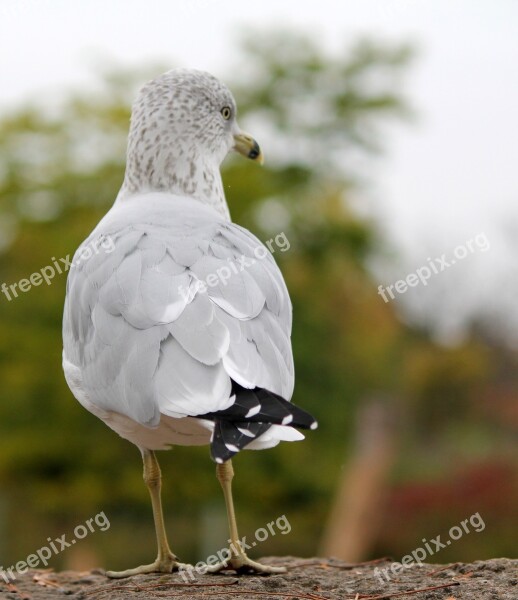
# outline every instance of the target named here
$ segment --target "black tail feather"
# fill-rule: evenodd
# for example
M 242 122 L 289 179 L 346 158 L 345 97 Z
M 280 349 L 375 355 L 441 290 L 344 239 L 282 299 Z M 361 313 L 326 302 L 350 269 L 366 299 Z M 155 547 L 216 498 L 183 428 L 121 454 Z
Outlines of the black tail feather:
M 234 422 L 216 418 L 215 421 L 214 433 L 211 442 L 211 456 L 214 461 L 218 463 L 224 462 L 230 459 L 247 445 L 265 432 L 270 428 L 270 424 L 258 423 Z
M 310 414 L 274 393 L 262 388 L 246 389 L 233 381 L 232 392 L 236 398 L 234 403 L 225 410 L 199 415 L 199 418 L 213 420 L 215 424 L 214 431 L 211 441 L 211 457 L 217 462 L 225 462 L 274 425 L 284 425 L 304 429 L 316 429 L 318 423 Z

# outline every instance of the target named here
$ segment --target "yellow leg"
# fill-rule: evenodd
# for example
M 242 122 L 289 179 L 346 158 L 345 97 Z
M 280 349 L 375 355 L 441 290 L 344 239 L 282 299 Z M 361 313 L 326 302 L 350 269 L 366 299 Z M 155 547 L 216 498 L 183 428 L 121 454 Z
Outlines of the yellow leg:
M 263 565 L 248 558 L 240 543 L 236 520 L 232 492 L 232 481 L 234 474 L 232 463 L 229 460 L 216 466 L 216 475 L 223 489 L 229 525 L 230 539 L 230 555 L 227 560 L 217 564 L 208 568 L 206 572 L 215 573 L 226 569 L 230 569 L 240 572 L 252 572 L 269 574 L 286 572 L 285 567 L 278 567 L 267 565 Z
M 176 557 L 170 550 L 165 529 L 161 499 L 161 470 L 155 455 L 153 451 L 147 450 L 142 450 L 144 469 L 144 481 L 148 487 L 151 499 L 158 549 L 157 559 L 151 564 L 138 567 L 119 572 L 107 571 L 107 576 L 113 578 L 123 578 L 138 574 L 153 573 L 153 572 L 164 573 L 169 573 L 189 566 L 178 562 Z

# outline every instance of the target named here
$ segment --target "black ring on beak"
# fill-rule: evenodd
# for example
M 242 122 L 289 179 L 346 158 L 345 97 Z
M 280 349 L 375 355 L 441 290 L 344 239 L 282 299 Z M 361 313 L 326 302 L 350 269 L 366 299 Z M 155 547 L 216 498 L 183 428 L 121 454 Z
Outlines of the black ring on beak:
M 248 154 L 248 158 L 255 160 L 260 154 L 261 152 L 258 142 L 254 140 L 253 146 L 251 150 L 250 150 Z

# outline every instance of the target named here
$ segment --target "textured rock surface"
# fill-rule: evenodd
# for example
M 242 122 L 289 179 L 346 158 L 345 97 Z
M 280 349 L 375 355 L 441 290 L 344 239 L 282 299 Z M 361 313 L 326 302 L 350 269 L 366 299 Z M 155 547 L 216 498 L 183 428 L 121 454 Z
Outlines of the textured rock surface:
M 402 568 L 395 576 L 390 569 L 392 562 L 383 559 L 364 564 L 349 564 L 333 559 L 265 558 L 264 563 L 283 564 L 289 568 L 285 575 L 262 576 L 246 575 L 237 576 L 230 572 L 223 575 L 198 575 L 186 583 L 179 574 L 138 576 L 123 580 L 109 580 L 99 571 L 83 573 L 70 572 L 32 571 L 20 577 L 9 586 L 0 579 L 0 598 L 12 600 L 41 600 L 50 598 L 99 599 L 145 599 L 166 598 L 226 600 L 278 599 L 299 600 L 381 600 L 385 598 L 415 598 L 419 600 L 516 600 L 518 596 L 518 560 L 495 559 L 467 564 L 435 565 L 426 564 L 421 567 Z M 387 569 L 390 582 L 380 574 L 380 569 Z

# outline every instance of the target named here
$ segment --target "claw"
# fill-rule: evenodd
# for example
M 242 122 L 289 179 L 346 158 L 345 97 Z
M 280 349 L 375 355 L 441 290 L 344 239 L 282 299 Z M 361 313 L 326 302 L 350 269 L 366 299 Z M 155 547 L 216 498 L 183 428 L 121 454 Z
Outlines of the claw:
M 265 565 L 250 559 L 244 553 L 237 556 L 233 556 L 225 561 L 218 563 L 207 568 L 206 573 L 217 573 L 222 571 L 231 570 L 241 573 L 275 574 L 285 573 L 288 570 L 284 567 L 280 567 L 269 565 Z
M 107 571 L 106 573 L 107 577 L 115 579 L 130 577 L 135 575 L 155 573 L 169 573 L 193 568 L 188 564 L 178 562 L 175 556 L 171 555 L 164 558 L 157 558 L 153 563 L 122 571 Z

